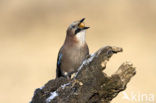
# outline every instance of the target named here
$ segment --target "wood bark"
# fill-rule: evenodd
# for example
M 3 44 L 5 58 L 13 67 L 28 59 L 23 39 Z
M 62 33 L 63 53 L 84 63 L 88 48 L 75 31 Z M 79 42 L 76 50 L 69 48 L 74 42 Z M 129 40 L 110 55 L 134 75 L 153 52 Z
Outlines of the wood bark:
M 31 103 L 110 103 L 112 99 L 116 97 L 118 93 L 126 89 L 127 84 L 130 80 L 136 73 L 135 67 L 133 67 L 133 64 L 129 62 L 125 62 L 119 67 L 115 73 L 110 76 L 103 72 L 104 69 L 106 69 L 106 65 L 109 60 L 113 54 L 115 54 L 119 52 L 122 52 L 122 48 L 109 46 L 107 46 L 100 49 L 96 52 L 88 57 L 87 59 L 83 61 L 82 65 L 78 68 L 78 71 L 72 74 L 72 78 L 71 79 L 63 78 L 63 77 L 51 80 L 42 87 L 35 90 Z

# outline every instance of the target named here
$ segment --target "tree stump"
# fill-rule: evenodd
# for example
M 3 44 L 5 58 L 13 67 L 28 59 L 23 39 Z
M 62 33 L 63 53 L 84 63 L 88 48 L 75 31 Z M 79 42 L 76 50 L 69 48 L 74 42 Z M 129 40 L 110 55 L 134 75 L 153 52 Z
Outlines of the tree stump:
M 83 61 L 82 65 L 78 68 L 78 71 L 72 74 L 72 78 L 70 79 L 69 79 L 62 77 L 51 80 L 42 87 L 35 90 L 34 95 L 31 102 L 29 103 L 110 103 L 112 99 L 116 97 L 118 93 L 126 89 L 127 84 L 130 80 L 136 73 L 135 67 L 133 67 L 132 63 L 126 62 L 121 65 L 115 73 L 110 76 L 106 76 L 108 75 L 102 71 L 106 69 L 106 65 L 109 60 L 113 54 L 115 54 L 119 52 L 122 52 L 122 48 L 109 46 L 107 46 L 100 49 L 96 52 L 88 57 L 87 59 Z

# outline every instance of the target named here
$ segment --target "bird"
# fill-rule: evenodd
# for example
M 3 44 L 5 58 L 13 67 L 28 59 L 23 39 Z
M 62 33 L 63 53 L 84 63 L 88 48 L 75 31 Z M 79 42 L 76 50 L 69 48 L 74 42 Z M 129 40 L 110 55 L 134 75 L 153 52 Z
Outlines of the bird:
M 71 23 L 73 24 L 70 24 L 66 31 L 66 37 L 64 43 L 60 49 L 58 54 L 57 63 L 56 74 L 56 78 L 63 77 L 71 78 L 71 74 L 77 71 L 78 69 L 78 68 L 87 57 L 89 54 L 89 49 L 85 39 L 86 37 L 86 32 L 89 27 L 85 26 L 84 22 L 85 18 L 80 19 L 82 20 L 78 20 Z

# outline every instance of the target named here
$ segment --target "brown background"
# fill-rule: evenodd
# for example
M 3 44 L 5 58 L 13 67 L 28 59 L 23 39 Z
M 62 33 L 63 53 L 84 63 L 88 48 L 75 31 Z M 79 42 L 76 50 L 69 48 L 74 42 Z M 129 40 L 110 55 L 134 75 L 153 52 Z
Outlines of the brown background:
M 156 95 L 156 81 L 155 83 L 156 75 L 156 28 L 156 0 L 79 0 L 75 1 L 71 0 L 5 0 L 1 0 L 0 3 L 0 103 L 28 103 L 33 95 L 34 89 L 40 87 L 50 79 L 55 78 L 56 59 L 58 51 L 64 41 L 65 35 L 66 30 L 69 24 L 76 20 L 86 17 L 86 24 L 91 27 L 87 32 L 87 40 L 91 53 L 95 52 L 95 51 L 101 47 L 108 45 L 123 47 L 124 48 L 124 52 L 117 55 L 113 56 L 108 64 L 106 72 L 110 75 L 118 68 L 121 63 L 127 60 L 132 61 L 137 69 L 137 74 L 128 85 L 126 92 L 129 94 L 133 92 L 136 94 L 141 93 L 152 94 Z M 111 103 L 134 103 L 134 102 L 122 99 L 122 93 Z

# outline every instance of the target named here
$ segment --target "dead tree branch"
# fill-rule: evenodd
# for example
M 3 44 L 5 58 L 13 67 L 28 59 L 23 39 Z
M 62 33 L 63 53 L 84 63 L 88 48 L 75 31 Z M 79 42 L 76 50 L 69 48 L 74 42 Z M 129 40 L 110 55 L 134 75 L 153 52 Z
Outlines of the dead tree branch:
M 123 63 L 118 69 L 112 76 L 108 76 L 102 71 L 106 68 L 106 64 L 109 60 L 112 55 L 119 52 L 122 52 L 122 48 L 108 46 L 100 49 L 85 60 L 84 61 L 80 67 L 78 68 L 78 72 L 77 72 L 73 74 L 71 79 L 70 80 L 62 77 L 54 80 L 50 80 L 44 87 L 36 89 L 36 90 L 32 99 L 31 103 L 109 103 L 113 98 L 117 96 L 119 92 L 125 90 L 127 84 L 130 80 L 135 74 L 136 73 L 135 69 L 131 63 L 127 62 Z

